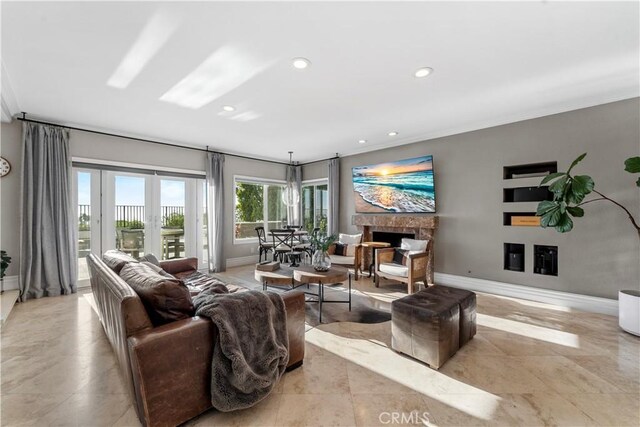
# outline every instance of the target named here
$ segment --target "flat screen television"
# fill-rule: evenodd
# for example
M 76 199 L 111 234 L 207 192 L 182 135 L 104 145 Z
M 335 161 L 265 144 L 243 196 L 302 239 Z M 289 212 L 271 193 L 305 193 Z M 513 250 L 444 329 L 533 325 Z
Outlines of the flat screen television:
M 381 213 L 385 212 L 398 213 L 435 213 L 435 194 L 433 164 L 433 156 L 429 155 L 404 160 L 356 167 L 352 168 L 352 176 L 356 213 Z

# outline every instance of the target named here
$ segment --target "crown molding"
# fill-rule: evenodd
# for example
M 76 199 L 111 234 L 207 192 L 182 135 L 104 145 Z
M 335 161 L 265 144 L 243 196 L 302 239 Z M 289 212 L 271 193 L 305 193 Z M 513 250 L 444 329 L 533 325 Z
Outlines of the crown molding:
M 1 77 L 0 86 L 1 122 L 11 122 L 13 117 L 20 112 L 20 109 L 14 92 L 12 88 L 11 80 L 2 60 L 0 59 Z

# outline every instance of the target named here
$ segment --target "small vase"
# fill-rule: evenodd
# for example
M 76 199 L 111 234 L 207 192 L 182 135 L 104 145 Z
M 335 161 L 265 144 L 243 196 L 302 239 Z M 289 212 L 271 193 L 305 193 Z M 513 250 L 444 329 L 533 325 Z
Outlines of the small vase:
M 331 261 L 329 255 L 326 251 L 320 250 L 316 250 L 313 256 L 312 263 L 313 268 L 317 271 L 321 272 L 325 272 L 329 270 L 331 266 Z

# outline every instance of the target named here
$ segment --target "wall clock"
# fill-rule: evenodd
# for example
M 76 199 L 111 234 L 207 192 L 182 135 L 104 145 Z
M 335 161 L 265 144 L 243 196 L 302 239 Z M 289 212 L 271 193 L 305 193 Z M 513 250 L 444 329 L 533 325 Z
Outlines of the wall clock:
M 11 165 L 8 160 L 2 157 L 0 157 L 0 177 L 4 177 L 4 176 L 8 175 L 11 170 Z

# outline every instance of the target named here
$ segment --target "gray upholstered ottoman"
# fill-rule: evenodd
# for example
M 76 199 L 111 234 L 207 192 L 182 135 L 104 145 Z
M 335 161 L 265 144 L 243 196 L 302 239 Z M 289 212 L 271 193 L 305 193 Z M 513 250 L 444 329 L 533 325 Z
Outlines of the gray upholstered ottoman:
M 457 301 L 425 292 L 418 292 L 392 302 L 392 348 L 426 363 L 432 368 L 437 369 L 456 353 L 459 347 L 459 330 L 460 326 L 459 315 L 459 305 Z
M 467 290 L 439 285 L 433 285 L 420 292 L 425 292 L 457 301 L 460 308 L 460 334 L 459 332 L 460 343 L 459 347 L 462 348 L 467 342 L 471 340 L 476 333 L 476 297 L 475 293 Z

